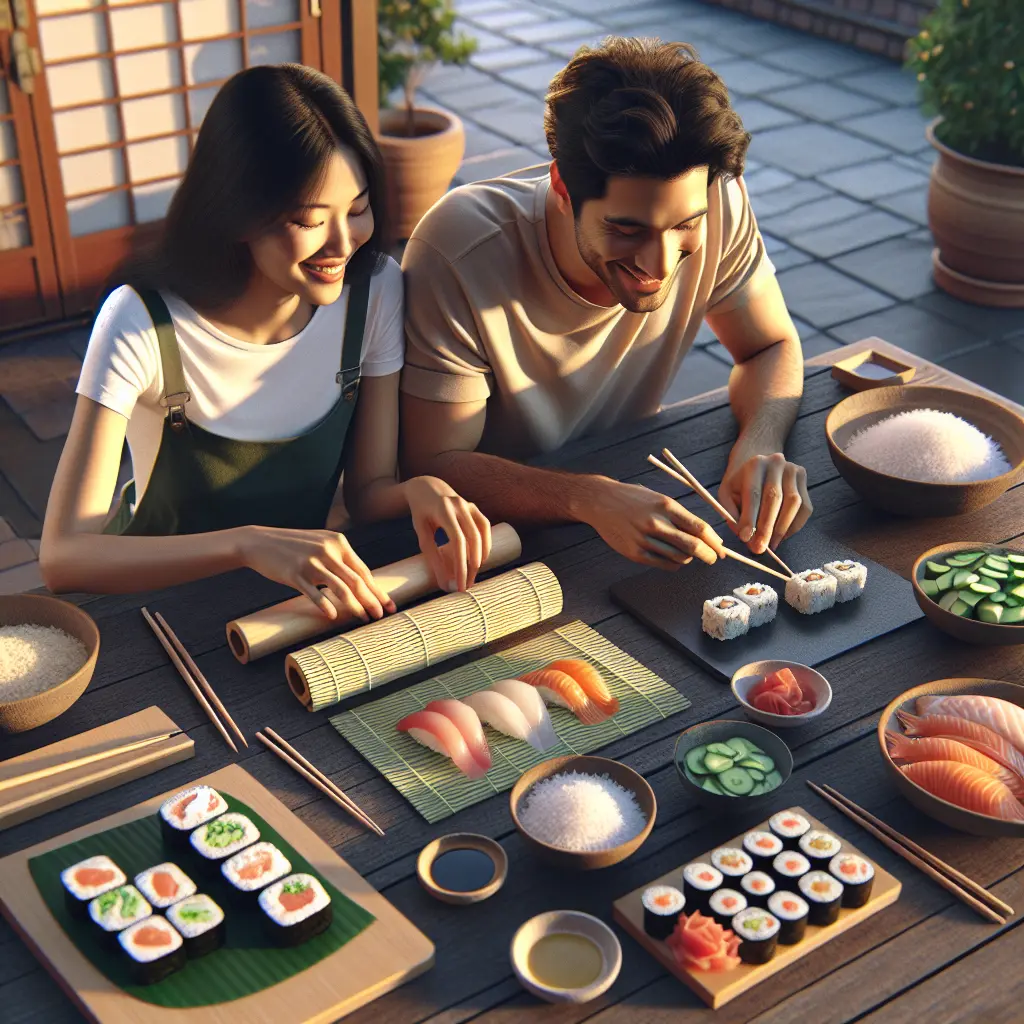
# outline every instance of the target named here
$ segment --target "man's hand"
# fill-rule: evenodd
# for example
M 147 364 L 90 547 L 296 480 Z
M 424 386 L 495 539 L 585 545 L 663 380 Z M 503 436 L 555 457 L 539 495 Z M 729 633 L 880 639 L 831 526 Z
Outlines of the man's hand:
M 797 532 L 805 525 L 814 508 L 808 495 L 806 471 L 803 467 L 787 461 L 782 453 L 755 455 L 745 459 L 732 460 L 721 483 L 718 496 L 721 503 L 737 520 L 737 527 L 729 527 L 757 554 L 762 554 L 769 545 L 774 552 L 783 540 Z

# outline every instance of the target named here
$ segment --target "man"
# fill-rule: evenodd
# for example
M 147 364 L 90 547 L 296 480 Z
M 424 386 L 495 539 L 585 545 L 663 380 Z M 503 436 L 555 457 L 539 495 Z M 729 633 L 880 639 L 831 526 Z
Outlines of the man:
M 735 360 L 728 391 L 739 430 L 718 497 L 738 521 L 737 534 L 758 554 L 801 528 L 812 511 L 804 470 L 780 454 L 797 413 L 803 382 L 801 345 L 768 259 L 741 178 L 749 137 L 729 103 L 725 86 L 688 45 L 614 37 L 596 49 L 583 48 L 550 84 L 544 127 L 553 160 L 549 175 L 529 181 L 502 179 L 457 188 L 438 203 L 416 228 L 405 253 L 407 355 L 402 384 L 403 455 L 408 472 L 440 476 L 494 520 L 538 525 L 572 521 L 589 523 L 612 548 L 636 562 L 673 569 L 695 557 L 712 564 L 723 550 L 718 533 L 678 503 L 654 491 L 596 475 L 576 475 L 513 462 L 555 449 L 576 437 L 656 413 L 704 318 Z

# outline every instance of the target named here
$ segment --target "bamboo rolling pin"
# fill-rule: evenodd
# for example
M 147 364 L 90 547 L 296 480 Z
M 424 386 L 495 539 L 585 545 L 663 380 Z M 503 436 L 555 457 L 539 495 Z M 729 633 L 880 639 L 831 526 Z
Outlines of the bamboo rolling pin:
M 244 664 L 308 639 L 341 629 L 359 620 L 341 615 L 335 619 L 327 619 L 303 594 L 226 623 L 226 631 L 229 647 L 238 661 Z M 434 576 L 424 556 L 419 554 L 374 570 L 372 574 L 375 580 L 400 608 L 438 590 Z M 493 526 L 491 552 L 480 571 L 505 565 L 520 557 L 522 549 L 521 541 L 513 526 L 504 523 Z

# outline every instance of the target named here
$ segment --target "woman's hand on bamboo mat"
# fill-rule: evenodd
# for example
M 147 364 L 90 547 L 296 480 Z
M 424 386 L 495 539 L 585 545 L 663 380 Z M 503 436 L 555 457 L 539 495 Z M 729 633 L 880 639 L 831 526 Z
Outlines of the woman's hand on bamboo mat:
M 440 589 L 446 591 L 463 590 L 472 585 L 491 548 L 491 529 L 489 521 L 477 507 L 460 496 L 444 481 L 436 477 L 420 476 L 405 481 L 403 485 L 421 550 L 428 562 Z M 434 536 L 439 528 L 449 539 L 439 547 Z
M 330 619 L 351 616 L 366 622 L 397 610 L 395 604 L 374 579 L 369 569 L 355 552 L 343 534 L 327 530 L 303 530 L 256 526 L 243 527 L 242 554 L 245 564 L 267 578 L 296 589 L 306 596 Z

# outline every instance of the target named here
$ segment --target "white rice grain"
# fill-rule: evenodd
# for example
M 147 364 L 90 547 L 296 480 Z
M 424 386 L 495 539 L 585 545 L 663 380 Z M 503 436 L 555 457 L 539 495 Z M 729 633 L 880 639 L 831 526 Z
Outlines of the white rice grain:
M 55 627 L 30 624 L 0 626 L 0 702 L 17 701 L 46 691 L 65 681 L 83 665 L 88 657 L 86 647 L 80 640 Z

